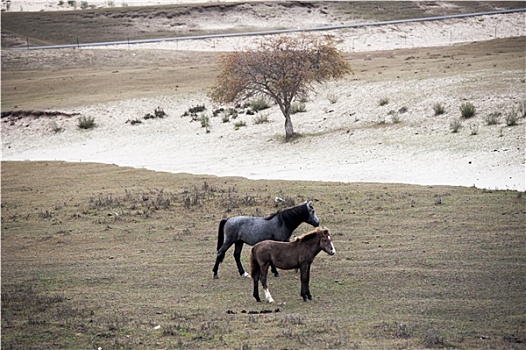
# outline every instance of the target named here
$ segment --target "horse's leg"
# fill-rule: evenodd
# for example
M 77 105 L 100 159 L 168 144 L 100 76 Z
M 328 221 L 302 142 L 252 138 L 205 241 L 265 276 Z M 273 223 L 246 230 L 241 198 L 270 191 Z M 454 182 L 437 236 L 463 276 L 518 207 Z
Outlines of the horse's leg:
M 253 295 L 257 302 L 261 302 L 261 300 L 259 296 L 259 290 L 258 286 L 260 278 L 260 273 L 261 269 L 258 262 L 256 261 L 254 261 L 250 264 L 257 264 L 258 268 L 259 269 L 252 269 L 253 287 Z
M 272 263 L 270 264 L 271 268 L 271 272 L 273 273 L 275 277 L 279 277 L 280 275 L 275 266 Z
M 309 271 L 310 267 L 309 264 L 305 263 L 300 266 L 300 271 L 301 289 L 301 293 L 300 293 L 304 301 L 307 301 L 307 298 L 311 299 L 312 297 L 309 298 L 309 290 L 308 286 L 309 280 Z
M 310 274 L 311 264 L 308 264 L 307 272 L 306 285 L 306 294 L 308 299 L 311 300 L 312 300 L 312 296 L 310 292 L 310 285 L 309 287 L 310 281 Z
M 241 253 L 243 246 L 244 242 L 242 241 L 236 241 L 235 244 L 234 256 L 238 269 L 240 275 L 244 277 L 250 277 L 250 276 L 244 269 L 241 263 Z
M 267 276 L 269 264 L 268 263 L 261 266 L 260 264 L 261 282 L 265 295 L 265 297 L 269 303 L 273 303 L 274 301 L 268 289 L 267 280 Z
M 226 241 L 228 242 L 224 242 L 220 249 L 218 250 L 215 264 L 213 268 L 214 275 L 214 279 L 218 279 L 218 269 L 219 265 L 223 260 L 225 256 L 226 251 L 228 250 L 233 243 L 234 242 L 230 242 Z

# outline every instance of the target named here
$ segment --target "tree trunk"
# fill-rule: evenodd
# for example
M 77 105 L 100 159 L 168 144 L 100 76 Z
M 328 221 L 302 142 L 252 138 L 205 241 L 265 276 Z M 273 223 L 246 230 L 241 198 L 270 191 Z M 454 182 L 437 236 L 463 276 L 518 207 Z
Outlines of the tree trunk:
M 293 138 L 294 132 L 293 125 L 290 116 L 290 114 L 286 114 L 285 117 L 285 140 L 288 141 Z

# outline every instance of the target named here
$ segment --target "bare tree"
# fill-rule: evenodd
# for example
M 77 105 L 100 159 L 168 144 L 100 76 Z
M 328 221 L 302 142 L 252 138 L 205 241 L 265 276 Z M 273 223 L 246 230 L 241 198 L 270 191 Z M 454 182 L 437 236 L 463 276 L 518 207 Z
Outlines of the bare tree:
M 267 96 L 279 106 L 285 118 L 285 130 L 286 140 L 290 140 L 295 135 L 291 119 L 291 105 L 295 98 L 306 97 L 309 91 L 313 90 L 316 84 L 322 83 L 334 78 L 339 78 L 351 71 L 350 66 L 339 51 L 330 40 L 317 38 L 305 35 L 298 38 L 287 36 L 279 36 L 267 37 L 259 41 L 255 49 L 231 52 L 222 56 L 219 64 L 220 70 L 216 83 L 209 92 L 209 97 L 216 103 L 232 103 L 258 96 Z

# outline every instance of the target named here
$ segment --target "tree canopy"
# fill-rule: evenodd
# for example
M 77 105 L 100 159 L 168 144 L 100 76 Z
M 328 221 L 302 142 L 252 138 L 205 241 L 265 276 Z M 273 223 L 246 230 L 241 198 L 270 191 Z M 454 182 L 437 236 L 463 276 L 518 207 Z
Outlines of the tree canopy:
M 291 105 L 295 98 L 307 97 L 309 91 L 313 90 L 316 85 L 335 78 L 339 78 L 351 71 L 350 66 L 332 41 L 304 35 L 298 38 L 287 36 L 278 36 L 266 37 L 258 42 L 256 48 L 243 51 L 237 51 L 224 54 L 219 63 L 220 71 L 216 83 L 209 92 L 209 97 L 216 103 L 233 103 L 259 96 L 267 96 L 278 105 L 285 118 L 285 132 L 287 141 L 294 135 L 294 131 L 291 119 Z

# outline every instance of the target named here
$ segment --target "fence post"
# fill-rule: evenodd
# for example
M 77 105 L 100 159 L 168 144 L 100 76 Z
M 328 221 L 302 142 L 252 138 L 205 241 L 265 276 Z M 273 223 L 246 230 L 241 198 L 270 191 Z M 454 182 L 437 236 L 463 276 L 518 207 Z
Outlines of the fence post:
M 77 47 L 80 48 L 80 44 L 78 36 L 76 39 L 77 39 Z

